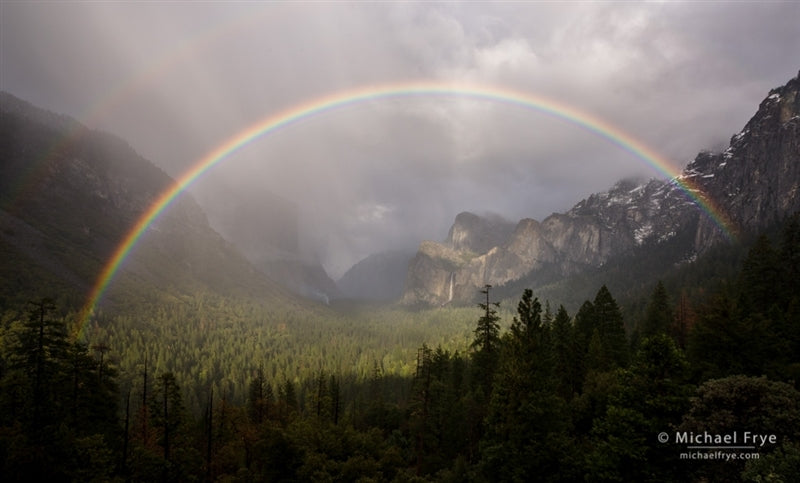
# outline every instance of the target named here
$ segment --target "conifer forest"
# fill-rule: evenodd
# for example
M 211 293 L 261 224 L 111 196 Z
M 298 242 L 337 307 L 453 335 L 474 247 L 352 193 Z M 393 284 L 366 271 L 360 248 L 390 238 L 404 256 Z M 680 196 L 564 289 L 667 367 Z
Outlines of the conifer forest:
M 752 241 L 739 257 L 728 257 L 732 275 L 701 291 L 691 285 L 704 265 L 673 273 L 622 307 L 604 283 L 572 313 L 557 301 L 540 299 L 528 288 L 508 302 L 495 300 L 492 286 L 484 287 L 477 306 L 413 310 L 383 305 L 366 307 L 344 305 L 293 313 L 251 301 L 206 295 L 118 315 L 99 313 L 82 337 L 75 337 L 76 310 L 45 297 L 5 309 L 0 327 L 0 471 L 3 481 L 278 481 L 794 481 L 800 470 L 800 225 L 797 216 Z

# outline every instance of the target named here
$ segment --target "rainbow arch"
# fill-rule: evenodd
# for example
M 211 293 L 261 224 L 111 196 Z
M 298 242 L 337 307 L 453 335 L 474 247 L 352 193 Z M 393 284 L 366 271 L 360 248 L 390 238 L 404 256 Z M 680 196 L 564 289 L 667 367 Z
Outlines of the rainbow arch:
M 674 182 L 720 230 L 727 239 L 735 239 L 734 226 L 723 211 L 689 179 L 678 177 L 679 173 L 666 158 L 621 129 L 599 118 L 563 103 L 517 90 L 488 85 L 431 81 L 414 81 L 361 87 L 336 92 L 298 104 L 266 117 L 230 137 L 197 161 L 160 195 L 140 217 L 115 249 L 98 276 L 79 315 L 78 334 L 79 338 L 88 321 L 118 270 L 140 238 L 171 202 L 200 176 L 247 145 L 264 136 L 309 118 L 329 113 L 342 108 L 370 101 L 415 97 L 462 97 L 511 105 L 543 113 L 572 123 L 608 141 L 638 158 Z

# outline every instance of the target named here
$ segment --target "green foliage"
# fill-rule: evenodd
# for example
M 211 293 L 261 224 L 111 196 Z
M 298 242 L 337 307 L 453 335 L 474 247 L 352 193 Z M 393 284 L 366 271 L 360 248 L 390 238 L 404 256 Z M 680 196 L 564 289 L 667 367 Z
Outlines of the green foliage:
M 683 431 L 692 431 L 696 433 L 727 434 L 747 431 L 758 434 L 774 434 L 779 444 L 790 443 L 800 440 L 800 392 L 788 384 L 769 380 L 765 377 L 752 377 L 737 375 L 708 381 L 699 387 L 690 407 L 679 429 Z M 695 468 L 695 476 L 712 478 L 716 481 L 729 481 L 737 478 L 744 469 L 745 460 L 728 462 L 711 462 L 701 467 Z M 792 464 L 791 448 L 788 454 L 777 454 L 771 458 L 772 463 Z M 767 455 L 776 449 L 773 444 L 759 449 L 761 454 Z
M 774 249 L 772 240 L 766 236 L 759 237 L 748 253 L 743 263 L 741 273 L 699 311 L 697 319 L 689 334 L 688 352 L 700 380 L 735 374 L 764 375 L 777 379 L 799 381 L 800 368 L 797 364 L 797 355 L 800 351 L 800 314 L 798 300 L 798 282 L 794 277 L 798 270 L 797 259 L 798 219 L 795 215 L 784 225 L 780 235 L 780 250 Z
M 618 305 L 605 285 L 603 285 L 598 292 L 593 302 L 594 327 L 599 333 L 603 354 L 603 358 L 597 361 L 600 368 L 611 367 L 625 367 L 628 362 L 628 345 L 621 311 Z
M 760 483 L 788 483 L 794 481 L 800 473 L 800 443 L 796 442 L 785 442 L 773 452 L 757 459 L 752 459 L 745 464 L 745 469 L 741 476 L 742 481 Z
M 499 363 L 486 422 L 486 436 L 482 444 L 481 472 L 487 478 L 496 478 L 502 481 L 528 481 L 535 479 L 542 481 L 564 479 L 570 473 L 564 471 L 571 458 L 567 403 L 555 393 L 556 379 L 553 370 L 553 346 L 550 335 L 550 327 L 541 323 L 541 303 L 526 289 L 518 306 L 518 311 L 510 330 L 504 337 Z
M 40 480 L 87 480 L 111 475 L 114 469 L 113 450 L 118 444 L 116 371 L 104 361 L 93 358 L 85 345 L 67 340 L 65 323 L 52 317 L 56 307 L 47 298 L 30 303 L 27 316 L 6 316 L 0 334 L 0 434 L 0 468 L 7 481 Z
M 655 436 L 661 432 L 673 432 L 680 423 L 682 416 L 689 406 L 689 398 L 692 386 L 688 382 L 688 364 L 683 355 L 670 338 L 663 333 L 643 341 L 629 369 L 617 372 L 618 383 L 608 395 L 608 405 L 604 416 L 596 419 L 592 430 L 593 448 L 587 458 L 587 465 L 594 479 L 601 481 L 671 481 L 684 474 L 685 469 L 679 459 L 679 448 L 675 445 L 666 445 L 656 440 Z
M 633 345 L 627 341 L 622 309 L 605 284 L 572 317 L 560 303 L 555 313 L 530 290 L 524 290 L 512 317 L 491 301 L 488 286 L 476 327 L 474 309 L 445 308 L 412 311 L 396 307 L 341 305 L 331 308 L 198 292 L 149 300 L 95 315 L 78 342 L 67 337 L 76 322 L 45 299 L 4 312 L 0 318 L 0 460 L 4 480 L 129 481 L 582 481 L 790 481 L 797 472 L 800 422 L 796 385 L 800 368 L 796 285 L 797 223 L 791 220 L 780 235 L 757 240 L 740 271 L 701 303 L 693 302 L 694 286 L 670 291 L 670 282 L 658 283 L 642 303 Z M 683 445 L 659 442 L 655 435 L 679 431 L 712 432 L 748 431 L 777 435 L 779 443 L 759 449 L 760 459 L 735 464 L 679 460 Z
M 474 331 L 474 339 L 470 347 L 474 349 L 473 357 L 476 375 L 474 380 L 478 386 L 478 396 L 480 400 L 487 400 L 491 391 L 492 381 L 499 355 L 500 341 L 500 319 L 495 308 L 499 307 L 499 302 L 490 303 L 490 285 L 486 285 L 481 292 L 486 296 L 486 302 L 477 304 L 485 313 L 480 318 Z
M 659 281 L 652 295 L 648 305 L 646 315 L 641 328 L 640 335 L 643 337 L 652 337 L 661 334 L 668 334 L 674 323 L 674 317 L 671 303 L 663 283 Z

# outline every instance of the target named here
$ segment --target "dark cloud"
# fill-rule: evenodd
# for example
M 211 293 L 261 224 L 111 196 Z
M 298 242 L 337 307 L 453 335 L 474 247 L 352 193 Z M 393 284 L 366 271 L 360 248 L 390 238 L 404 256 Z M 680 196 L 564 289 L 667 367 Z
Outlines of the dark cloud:
M 153 162 L 176 176 L 230 136 L 276 112 L 342 89 L 414 79 L 475 82 L 512 88 L 580 109 L 629 133 L 681 168 L 699 149 L 719 147 L 743 126 L 770 88 L 780 85 L 798 72 L 800 4 L 793 2 L 603 3 L 304 3 L 16 2 L 0 2 L 0 88 L 48 109 L 72 115 L 90 126 L 117 133 Z M 422 239 L 444 237 L 455 214 L 463 210 L 500 213 L 509 218 L 542 217 L 565 210 L 585 196 L 629 175 L 658 176 L 659 172 L 612 143 L 563 120 L 529 110 L 470 99 L 416 98 L 359 104 L 312 118 L 255 141 L 207 174 L 191 188 L 213 219 L 230 211 L 230 198 L 247 191 L 249 201 L 268 191 L 295 201 L 301 213 L 304 243 L 336 276 L 364 255 L 386 248 L 409 248 Z

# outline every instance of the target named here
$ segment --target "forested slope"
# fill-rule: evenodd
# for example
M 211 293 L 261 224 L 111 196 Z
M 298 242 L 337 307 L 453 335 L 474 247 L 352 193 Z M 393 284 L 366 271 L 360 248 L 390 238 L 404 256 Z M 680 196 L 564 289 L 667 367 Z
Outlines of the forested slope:
M 790 479 L 800 471 L 799 322 L 800 224 L 795 216 L 776 233 L 758 238 L 732 276 L 705 291 L 701 302 L 688 305 L 661 283 L 649 295 L 643 317 L 627 322 L 611 290 L 604 285 L 572 315 L 557 301 L 543 301 L 524 289 L 513 316 L 496 305 L 490 288 L 479 308 L 409 312 L 390 309 L 340 307 L 337 319 L 322 313 L 305 319 L 269 306 L 229 305 L 225 298 L 204 297 L 161 308 L 149 321 L 116 316 L 92 328 L 88 344 L 69 340 L 64 320 L 46 300 L 5 312 L 0 340 L 2 358 L 0 454 L 4 474 L 10 481 L 49 478 L 83 481 L 90 479 L 272 481 L 310 480 L 437 481 L 712 481 Z M 764 435 L 763 444 L 693 450 L 694 435 L 736 435 L 741 443 L 746 433 Z

